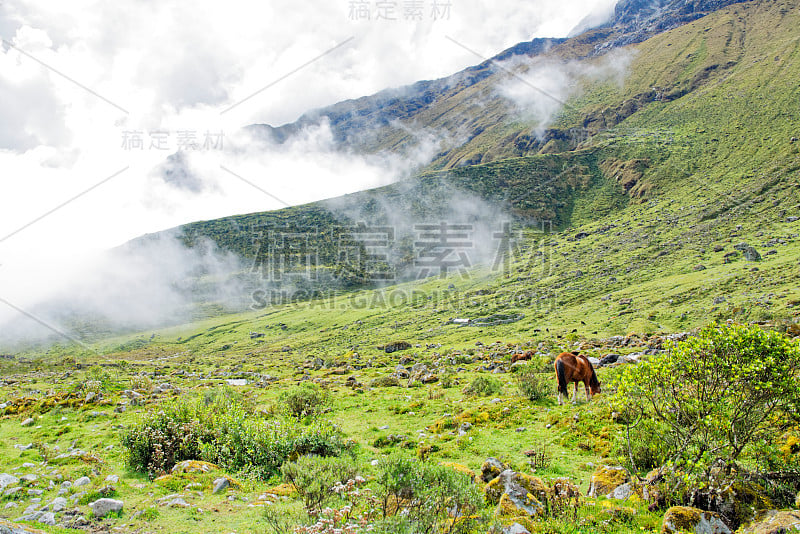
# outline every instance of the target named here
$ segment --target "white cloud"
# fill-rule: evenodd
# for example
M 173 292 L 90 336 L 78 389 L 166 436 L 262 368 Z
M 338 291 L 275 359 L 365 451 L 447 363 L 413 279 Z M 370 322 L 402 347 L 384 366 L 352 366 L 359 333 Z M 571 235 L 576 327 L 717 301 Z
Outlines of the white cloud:
M 421 132 L 422 148 L 410 160 L 391 156 L 355 157 L 334 152 L 325 125 L 282 147 L 256 146 L 239 129 L 251 123 L 279 124 L 292 121 L 307 110 L 420 80 L 443 77 L 480 61 L 447 39 L 448 35 L 486 56 L 535 36 L 563 36 L 588 13 L 610 0 L 541 0 L 537 2 L 452 0 L 449 20 L 430 20 L 431 0 L 426 0 L 422 22 L 349 19 L 350 0 L 272 0 L 256 3 L 244 0 L 187 2 L 146 0 L 53 2 L 42 0 L 20 0 L 0 3 L 0 33 L 12 46 L 0 46 L 0 295 L 34 284 L 41 272 L 25 266 L 44 265 L 117 245 L 136 236 L 192 221 L 281 207 L 280 203 L 221 169 L 222 165 L 279 198 L 295 205 L 391 182 L 434 154 L 439 142 L 436 132 Z M 224 150 L 193 151 L 188 159 L 191 174 L 172 184 L 153 172 L 175 151 L 181 134 L 194 133 L 201 145 L 206 133 L 224 133 Z M 168 150 L 151 148 L 152 132 L 168 132 Z M 123 137 L 139 131 L 144 144 L 140 150 L 123 145 Z M 289 73 L 352 36 L 350 42 L 283 79 Z M 273 83 L 270 87 L 225 114 L 219 112 Z

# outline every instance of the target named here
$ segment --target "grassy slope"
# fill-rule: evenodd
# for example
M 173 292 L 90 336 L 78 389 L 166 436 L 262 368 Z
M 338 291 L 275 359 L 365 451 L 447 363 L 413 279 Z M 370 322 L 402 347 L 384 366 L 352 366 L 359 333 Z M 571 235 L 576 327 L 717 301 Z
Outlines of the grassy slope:
M 85 362 L 132 362 L 127 368 L 110 367 L 111 381 L 128 388 L 133 373 L 144 370 L 191 393 L 249 371 L 281 377 L 280 381 L 266 389 L 244 388 L 255 403 L 268 409 L 282 389 L 295 382 L 300 365 L 315 357 L 355 364 L 372 361 L 373 367 L 355 373 L 363 384 L 395 367 L 399 354 L 387 355 L 375 347 L 398 337 L 420 345 L 401 354 L 441 366 L 442 374 L 457 367 L 442 360 L 443 356 L 474 353 L 476 359 L 508 358 L 502 346 L 475 346 L 500 341 L 522 347 L 544 343 L 555 351 L 581 339 L 628 333 L 681 331 L 715 319 L 797 321 L 800 222 L 786 222 L 788 216 L 798 215 L 800 201 L 798 144 L 789 139 L 800 134 L 798 9 L 795 2 L 765 2 L 735 6 L 638 45 L 631 73 L 624 87 L 604 87 L 597 96 L 588 91 L 580 102 L 601 111 L 657 85 L 680 91 L 694 86 L 685 96 L 666 102 L 652 102 L 610 130 L 598 135 L 576 155 L 536 156 L 460 170 L 450 176 L 477 190 L 492 191 L 493 173 L 526 187 L 527 168 L 560 158 L 583 158 L 593 185 L 564 203 L 562 215 L 572 228 L 545 236 L 529 231 L 524 251 L 507 276 L 476 268 L 468 276 L 413 282 L 379 292 L 364 291 L 328 300 L 215 318 L 196 323 L 141 336 L 140 348 L 131 349 L 129 336 L 96 345 L 101 357 L 61 347 L 2 363 L 2 377 L 19 374 L 23 381 L 1 389 L 4 398 L 68 389 L 86 378 L 86 369 L 76 370 L 70 356 Z M 363 463 L 387 451 L 372 446 L 376 438 L 392 433 L 439 445 L 434 460 L 455 460 L 475 470 L 488 455 L 501 456 L 522 469 L 525 450 L 545 446 L 553 461 L 545 476 L 568 475 L 585 485 L 594 465 L 608 453 L 608 440 L 589 436 L 615 432 L 603 400 L 579 408 L 554 406 L 552 401 L 531 404 L 516 397 L 510 375 L 499 375 L 506 384 L 499 404 L 465 397 L 459 388 L 367 389 L 361 394 L 343 386 L 344 378 L 322 370 L 309 372 L 336 391 L 335 417 L 346 433 L 361 442 Z M 12 446 L 37 441 L 65 448 L 72 440 L 101 457 L 101 464 L 74 462 L 58 468 L 68 478 L 98 470 L 97 487 L 106 473 L 123 472 L 118 492 L 126 503 L 126 514 L 112 524 L 142 527 L 144 520 L 131 518 L 134 511 L 155 507 L 160 511 L 147 530 L 173 532 L 251 531 L 261 512 L 241 500 L 230 502 L 209 492 L 191 501 L 206 511 L 158 508 L 154 499 L 172 492 L 124 470 L 117 442 L 118 425 L 129 425 L 137 409 L 114 415 L 110 407 L 98 408 L 106 416 L 91 417 L 92 408 L 51 410 L 32 428 L 20 428 L 18 416 L 0 418 L 0 472 L 9 472 L 25 461 L 43 460 L 37 449 L 21 452 Z M 600 172 L 605 161 L 649 160 L 641 180 L 650 191 L 643 201 L 626 202 L 613 178 Z M 476 424 L 467 441 L 426 429 L 445 413 L 489 413 L 489 421 Z M 477 317 L 524 312 L 522 321 L 488 328 L 462 328 L 447 322 L 452 317 Z M 722 257 L 743 240 L 757 247 L 764 260 L 749 263 L 740 256 L 727 264 Z M 614 531 L 657 528 L 658 517 L 641 509 L 635 526 L 616 525 Z M 253 500 L 267 485 L 248 482 L 237 494 Z M 173 374 L 182 369 L 215 374 L 211 379 L 186 378 Z M 477 360 L 458 376 L 462 386 L 479 373 Z M 264 338 L 250 339 L 250 332 L 264 332 Z M 586 414 L 577 424 L 571 419 L 574 413 Z M 0 509 L 0 517 L 18 515 Z M 700 72 L 710 72 L 698 85 Z

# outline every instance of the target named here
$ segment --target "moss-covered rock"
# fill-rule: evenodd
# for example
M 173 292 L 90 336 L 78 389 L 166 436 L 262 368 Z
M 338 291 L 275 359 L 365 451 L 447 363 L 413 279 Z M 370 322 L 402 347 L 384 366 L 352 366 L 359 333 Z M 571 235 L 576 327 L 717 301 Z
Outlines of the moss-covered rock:
M 592 475 L 588 496 L 591 497 L 605 496 L 612 492 L 618 487 L 630 482 L 631 478 L 627 470 L 622 467 L 603 466 Z
M 499 502 L 496 511 L 496 517 L 504 517 L 517 519 L 522 518 L 536 517 L 544 514 L 545 510 L 545 506 L 534 497 L 529 494 L 520 499 L 513 497 L 507 493 L 504 493 Z
M 173 467 L 171 471 L 173 473 L 207 473 L 213 470 L 220 470 L 219 466 L 208 462 L 195 460 L 186 460 L 181 462 L 180 462 Z
M 551 491 L 542 479 L 532 476 L 505 469 L 499 476 L 488 483 L 484 489 L 484 493 L 487 504 L 498 504 L 498 514 L 508 516 L 512 513 L 507 510 L 511 505 L 525 512 L 529 516 L 536 516 L 544 513 Z M 505 498 L 506 506 L 500 506 Z
M 663 519 L 662 534 L 675 534 L 683 532 L 688 532 L 698 534 L 732 534 L 732 532 L 716 513 L 704 511 L 696 508 L 679 506 L 675 506 L 668 509 Z
M 792 511 L 780 511 L 772 510 L 763 513 L 754 521 L 738 530 L 736 534 L 782 534 L 795 531 L 800 532 L 800 511 L 796 510 Z

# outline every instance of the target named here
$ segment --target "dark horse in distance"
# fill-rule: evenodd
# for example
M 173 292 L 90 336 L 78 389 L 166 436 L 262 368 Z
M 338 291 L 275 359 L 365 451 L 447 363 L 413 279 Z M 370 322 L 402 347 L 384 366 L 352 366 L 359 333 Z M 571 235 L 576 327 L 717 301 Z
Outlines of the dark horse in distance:
M 574 381 L 575 387 L 572 402 L 576 402 L 578 389 L 578 382 L 583 382 L 585 387 L 587 403 L 592 396 L 601 392 L 600 383 L 594 370 L 593 367 L 587 357 L 576 352 L 564 352 L 557 357 L 554 364 L 558 381 L 558 401 L 559 405 L 563 404 L 561 396 L 568 397 L 568 384 Z

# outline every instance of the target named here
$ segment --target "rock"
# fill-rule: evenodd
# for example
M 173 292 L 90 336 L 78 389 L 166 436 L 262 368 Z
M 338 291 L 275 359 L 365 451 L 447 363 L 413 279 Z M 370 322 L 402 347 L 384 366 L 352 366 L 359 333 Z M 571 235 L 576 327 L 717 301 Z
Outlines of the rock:
M 428 373 L 422 377 L 421 382 L 424 384 L 428 384 L 438 382 L 439 378 L 436 374 Z
M 759 516 L 757 520 L 737 530 L 737 534 L 782 534 L 794 531 L 800 531 L 800 511 L 796 510 L 792 511 L 783 511 L 771 510 L 765 512 Z
M 25 427 L 33 425 L 35 421 L 31 418 L 28 418 L 23 421 L 22 420 L 21 426 Z
M 458 432 L 459 436 L 463 436 L 467 434 L 470 430 L 472 426 L 472 424 L 468 422 L 465 422 L 460 425 Z M 493 459 L 489 458 L 491 459 L 489 460 L 495 460 Z
M 95 517 L 101 518 L 112 512 L 119 512 L 123 510 L 124 505 L 123 501 L 107 498 L 101 498 L 89 504 Z
M 16 519 L 16 521 L 36 521 L 42 516 L 44 512 L 34 512 L 29 514 L 25 514 Z M 32 531 L 26 530 L 25 532 L 38 532 L 36 531 Z
M 706 267 L 702 264 L 698 264 L 693 267 L 693 271 L 697 272 L 700 271 L 706 270 Z
M 497 515 L 514 517 L 525 516 L 537 516 L 545 512 L 549 489 L 542 479 L 506 469 L 496 478 L 489 482 L 483 491 L 487 502 L 498 504 Z
M 226 381 L 227 385 L 232 386 L 245 386 L 249 383 L 247 379 L 227 379 Z
M 662 534 L 675 534 L 686 531 L 698 534 L 732 534 L 732 531 L 723 523 L 718 514 L 711 512 L 707 512 L 696 508 L 679 506 L 675 506 L 668 509 L 663 519 Z
M 110 475 L 109 475 L 105 478 L 105 482 L 116 483 L 120 482 L 119 481 L 119 476 L 114 474 Z
M 620 486 L 629 482 L 631 478 L 627 470 L 622 467 L 615 467 L 603 466 L 592 474 L 588 496 L 594 498 L 612 493 Z
M 516 522 L 502 529 L 502 534 L 531 534 L 529 530 L 520 524 Z
M 176 498 L 170 501 L 169 501 L 167 505 L 172 508 L 188 508 L 192 506 L 188 503 L 182 498 Z
M 208 462 L 193 460 L 185 460 L 175 465 L 170 472 L 175 473 L 207 473 L 220 468 L 216 465 Z
M 626 500 L 633 495 L 633 487 L 631 483 L 625 483 L 615 488 L 611 493 L 607 494 L 607 498 L 611 499 L 622 500 Z
M 399 351 L 408 349 L 412 347 L 412 345 L 405 341 L 396 341 L 385 345 L 382 347 L 378 347 L 381 348 L 388 354 Z
M 57 513 L 61 511 L 65 508 L 67 504 L 67 500 L 62 497 L 57 497 L 49 505 L 52 512 Z
M 600 365 L 601 361 L 601 360 L 595 357 L 588 357 L 589 362 L 591 363 L 593 367 L 596 367 Z
M 20 477 L 20 482 L 25 483 L 33 483 L 37 481 L 39 477 L 38 475 L 34 474 L 27 474 Z
M 213 494 L 217 494 L 226 490 L 230 485 L 229 480 L 225 477 L 221 477 L 214 480 L 213 485 Z
M 610 365 L 617 362 L 618 358 L 619 358 L 619 354 L 615 354 L 611 353 L 606 355 L 602 358 L 600 360 L 600 366 L 603 366 Z
M 79 487 L 88 485 L 92 482 L 91 481 L 88 477 L 84 476 L 79 478 L 75 481 L 73 485 L 76 487 Z
M 746 260 L 751 261 L 759 261 L 762 259 L 759 253 L 754 247 L 748 246 L 743 253 Z
M 721 296 L 720 296 L 713 298 L 713 304 L 721 304 L 726 302 L 726 298 Z
M 501 473 L 507 469 L 507 466 L 497 459 L 492 457 L 490 457 L 485 461 L 481 467 L 481 478 L 484 482 L 488 482 L 498 477 Z
M 14 485 L 19 483 L 19 479 L 12 475 L 4 473 L 0 473 L 0 490 L 4 489 L 8 486 Z
M 56 522 L 55 520 L 54 513 L 50 512 L 45 512 L 38 518 L 37 522 L 50 526 L 55 526 Z
M 787 334 L 792 335 L 790 336 L 796 337 L 800 336 L 800 324 L 796 323 L 789 325 L 787 329 Z

